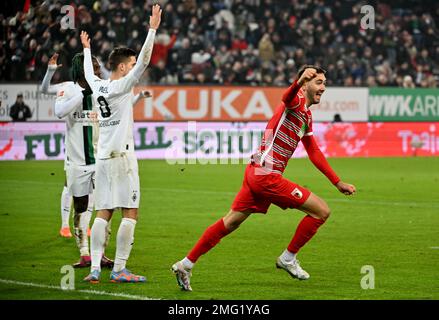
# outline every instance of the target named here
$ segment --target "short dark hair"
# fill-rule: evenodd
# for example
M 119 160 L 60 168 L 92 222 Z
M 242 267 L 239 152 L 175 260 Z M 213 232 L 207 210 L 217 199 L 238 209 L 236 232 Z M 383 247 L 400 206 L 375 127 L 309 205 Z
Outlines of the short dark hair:
M 83 66 L 84 60 L 84 55 L 81 51 L 81 53 L 78 53 L 72 58 L 71 75 L 73 82 L 76 83 L 81 79 L 85 79 Z M 92 61 L 98 61 L 96 57 L 92 55 Z
M 133 50 L 129 48 L 125 47 L 118 47 L 113 49 L 109 56 L 109 60 L 110 70 L 113 71 L 117 70 L 117 66 L 121 63 L 123 63 L 132 56 L 136 56 L 136 52 Z
M 297 76 L 297 78 L 300 78 L 305 70 L 308 68 L 312 68 L 316 70 L 318 74 L 326 74 L 326 70 L 319 66 L 315 65 L 303 65 L 299 70 Z

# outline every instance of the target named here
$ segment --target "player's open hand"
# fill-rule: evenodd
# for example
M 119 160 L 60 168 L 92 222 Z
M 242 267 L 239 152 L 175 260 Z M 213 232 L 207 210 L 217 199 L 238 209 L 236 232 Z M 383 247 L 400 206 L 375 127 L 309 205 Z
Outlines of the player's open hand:
M 150 16 L 149 25 L 151 29 L 153 29 L 157 30 L 158 26 L 159 27 L 161 20 L 161 16 L 162 10 L 158 4 L 155 4 L 152 9 L 152 16 Z
M 58 53 L 54 53 L 49 60 L 48 65 L 52 67 L 53 68 L 57 68 L 62 67 L 62 64 L 58 65 L 57 62 L 58 57 L 59 55 Z
M 353 195 L 356 193 L 356 189 L 354 185 L 346 183 L 342 181 L 339 181 L 336 185 L 336 186 L 340 192 L 345 194 L 346 195 Z
M 301 85 L 302 85 L 306 82 L 312 80 L 317 74 L 317 73 L 316 69 L 312 68 L 306 68 L 304 72 L 302 74 L 299 80 L 298 79 L 298 84 Z
M 82 44 L 84 48 L 90 48 L 90 39 L 88 33 L 85 31 L 81 31 L 80 37 L 81 41 Z

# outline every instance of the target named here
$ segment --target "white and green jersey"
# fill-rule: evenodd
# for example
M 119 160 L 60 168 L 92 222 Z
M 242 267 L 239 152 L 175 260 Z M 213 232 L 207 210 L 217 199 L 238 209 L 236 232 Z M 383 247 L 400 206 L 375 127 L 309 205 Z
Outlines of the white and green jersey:
M 90 49 L 84 48 L 84 71 L 86 79 L 90 86 L 93 92 L 93 98 L 97 107 L 98 118 L 99 122 L 99 134 L 97 159 L 107 159 L 122 153 L 130 153 L 134 152 L 133 126 L 133 104 L 134 98 L 133 89 L 149 63 L 154 42 L 155 33 L 155 29 L 150 29 L 135 66 L 126 76 L 116 80 L 104 80 L 94 77 Z
M 90 165 L 95 164 L 95 152 L 93 144 L 93 122 L 90 115 L 93 110 L 93 102 L 92 95 L 83 96 L 82 92 L 84 89 L 76 83 L 70 82 L 65 82 L 58 92 L 55 104 L 55 114 L 60 118 L 65 118 L 66 124 L 65 147 L 65 159 L 66 163 L 71 163 L 75 165 Z
M 56 66 L 49 65 L 41 86 L 41 91 L 46 94 L 52 95 L 56 95 L 56 100 L 54 110 L 55 115 L 59 118 L 64 118 L 66 122 L 65 147 L 66 148 L 65 157 L 65 162 L 80 166 L 85 165 L 93 165 L 95 162 L 95 151 L 97 136 L 96 124 L 94 124 L 90 118 L 90 114 L 93 109 L 93 100 L 91 94 L 84 98 L 82 92 L 84 89 L 78 84 L 71 81 L 63 82 L 52 86 L 50 82 L 56 70 Z

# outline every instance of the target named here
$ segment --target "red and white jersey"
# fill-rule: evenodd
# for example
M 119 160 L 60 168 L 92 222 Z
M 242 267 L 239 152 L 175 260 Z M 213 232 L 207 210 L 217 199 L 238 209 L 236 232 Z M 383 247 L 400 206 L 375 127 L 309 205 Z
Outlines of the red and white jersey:
M 263 136 L 262 141 L 257 153 L 251 157 L 254 161 L 267 169 L 271 173 L 283 174 L 289 160 L 293 154 L 303 136 L 308 136 L 313 134 L 312 129 L 312 116 L 311 112 L 306 106 L 306 102 L 301 88 L 294 82 L 283 95 L 282 102 L 277 108 L 273 116 L 268 123 Z

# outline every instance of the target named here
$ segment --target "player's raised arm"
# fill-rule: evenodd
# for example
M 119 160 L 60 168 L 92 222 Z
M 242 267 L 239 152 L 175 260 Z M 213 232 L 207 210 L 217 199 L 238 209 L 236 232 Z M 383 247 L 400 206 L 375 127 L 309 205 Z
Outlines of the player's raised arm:
M 150 16 L 149 27 L 148 35 L 143 45 L 135 66 L 133 68 L 130 72 L 134 77 L 137 81 L 142 75 L 149 63 L 152 53 L 156 31 L 160 25 L 161 19 L 161 15 L 162 11 L 159 5 L 155 4 L 152 9 L 152 16 Z
M 306 68 L 293 83 L 282 96 L 282 100 L 287 108 L 291 108 L 290 109 L 298 107 L 300 104 L 300 97 L 298 96 L 298 92 L 305 82 L 309 81 L 317 75 L 317 71 L 313 68 Z
M 83 49 L 84 55 L 84 74 L 85 78 L 91 89 L 93 92 L 94 86 L 94 73 L 92 61 L 90 43 L 90 39 L 87 32 L 83 31 L 82 31 L 80 35 L 82 46 L 83 44 L 84 51 Z
M 48 67 L 45 75 L 42 82 L 41 87 L 41 92 L 45 94 L 56 95 L 58 90 L 55 86 L 51 86 L 50 83 L 55 72 L 57 68 L 63 66 L 61 65 L 57 65 L 57 63 L 58 53 L 55 53 L 49 60 Z

